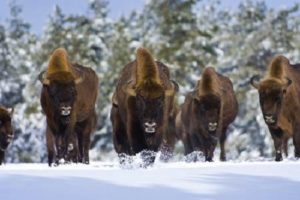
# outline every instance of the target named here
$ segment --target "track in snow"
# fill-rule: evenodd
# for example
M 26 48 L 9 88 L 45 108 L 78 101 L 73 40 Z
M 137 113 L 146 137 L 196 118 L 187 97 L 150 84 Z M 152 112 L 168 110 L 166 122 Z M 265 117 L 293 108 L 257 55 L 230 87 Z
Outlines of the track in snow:
M 46 164 L 9 164 L 0 167 L 0 189 L 1 199 L 7 200 L 30 199 L 41 199 L 45 200 L 62 199 L 69 199 L 73 200 L 86 199 L 86 200 L 93 199 L 113 200 L 128 199 L 154 200 L 165 199 L 180 199 L 184 200 L 193 199 L 254 199 L 256 200 L 261 199 L 265 200 L 270 199 L 299 199 L 300 195 L 300 161 L 284 161 L 279 163 L 267 161 L 265 162 L 237 162 L 194 163 L 176 162 L 167 164 L 158 162 L 154 166 L 147 169 L 136 168 L 132 169 L 121 169 L 116 163 L 102 162 L 94 162 L 87 166 L 82 164 L 62 165 L 58 167 L 49 168 Z

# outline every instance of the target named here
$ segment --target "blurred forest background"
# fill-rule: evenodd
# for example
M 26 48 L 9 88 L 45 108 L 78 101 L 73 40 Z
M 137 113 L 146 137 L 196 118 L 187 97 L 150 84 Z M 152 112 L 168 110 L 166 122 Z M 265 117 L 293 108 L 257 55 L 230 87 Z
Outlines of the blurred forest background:
M 48 21 L 42 34 L 37 36 L 31 29 L 31 25 L 22 18 L 22 7 L 12 1 L 10 5 L 10 17 L 0 27 L 0 104 L 15 108 L 13 120 L 15 131 L 15 138 L 7 152 L 7 162 L 46 162 L 45 133 L 45 118 L 41 111 L 39 100 L 41 85 L 37 78 L 39 72 L 46 68 L 49 56 L 55 48 L 60 47 L 66 48 L 72 61 L 94 68 L 100 77 L 99 96 L 97 104 L 98 120 L 97 129 L 92 138 L 91 157 L 95 160 L 105 160 L 114 158 L 113 148 L 111 137 L 112 130 L 109 115 L 111 104 L 110 100 L 120 71 L 125 64 L 135 59 L 135 51 L 137 47 L 142 46 L 149 48 L 155 57 L 169 66 L 173 78 L 180 84 L 180 92 L 177 99 L 178 104 L 183 103 L 185 92 L 192 90 L 202 71 L 207 66 L 213 66 L 221 73 L 230 77 L 234 84 L 234 88 L 239 101 L 239 115 L 229 130 L 226 146 L 228 159 L 234 159 L 247 160 L 262 157 L 272 157 L 273 144 L 263 120 L 259 106 L 257 91 L 252 88 L 249 83 L 250 77 L 255 74 L 263 75 L 270 60 L 275 54 L 283 54 L 294 63 L 300 60 L 300 27 L 299 4 L 281 9 L 270 8 L 264 1 L 244 0 L 235 10 L 223 10 L 219 1 L 203 0 L 163 0 L 147 1 L 142 10 L 132 12 L 128 15 L 115 20 L 108 18 L 108 1 L 102 0 L 92 0 L 86 2 L 88 6 L 87 14 L 65 14 L 60 7 L 56 6 Z M 176 152 L 182 152 L 182 145 L 178 144 Z

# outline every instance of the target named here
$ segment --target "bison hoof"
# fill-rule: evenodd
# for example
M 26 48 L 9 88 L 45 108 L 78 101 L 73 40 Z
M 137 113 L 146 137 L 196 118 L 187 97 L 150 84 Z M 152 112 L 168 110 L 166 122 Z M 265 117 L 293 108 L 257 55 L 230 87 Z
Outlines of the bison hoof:
M 223 162 L 227 161 L 226 160 L 226 157 L 222 157 L 219 159 Z
M 300 152 L 296 152 L 295 150 L 295 158 L 298 158 L 299 160 L 300 156 Z
M 207 162 L 213 162 L 213 159 L 209 157 L 204 160 Z
M 275 161 L 278 161 L 276 162 L 281 161 L 282 161 L 282 156 L 280 155 L 281 156 L 276 156 Z

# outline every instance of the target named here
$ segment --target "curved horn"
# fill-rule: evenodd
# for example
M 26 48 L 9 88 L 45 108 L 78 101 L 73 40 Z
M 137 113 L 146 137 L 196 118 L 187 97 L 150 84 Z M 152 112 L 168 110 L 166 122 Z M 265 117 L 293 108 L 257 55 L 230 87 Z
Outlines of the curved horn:
M 290 84 L 291 86 L 292 80 L 287 77 L 285 77 L 286 81 L 287 81 L 286 84 L 287 88 Z
M 172 83 L 172 88 L 170 89 L 165 90 L 165 96 L 171 96 L 175 94 L 178 90 L 178 88 L 179 88 L 177 83 L 175 81 L 171 81 Z
M 173 80 L 170 81 L 173 83 L 173 84 L 175 88 L 175 91 L 178 92 L 179 91 L 179 87 L 178 83 Z
M 75 84 L 78 84 L 82 82 L 83 80 L 83 78 L 81 77 L 79 77 L 75 79 Z
M 39 73 L 38 78 L 43 85 L 49 85 L 50 84 L 50 80 L 45 77 L 45 75 L 46 71 L 44 69 L 43 71 Z
M 259 87 L 259 81 L 260 77 L 258 75 L 254 75 L 252 78 L 251 76 L 250 83 L 254 88 L 258 89 Z
M 12 108 L 8 108 L 7 111 L 9 112 L 10 116 L 12 116 L 14 112 L 14 107 L 10 107 Z

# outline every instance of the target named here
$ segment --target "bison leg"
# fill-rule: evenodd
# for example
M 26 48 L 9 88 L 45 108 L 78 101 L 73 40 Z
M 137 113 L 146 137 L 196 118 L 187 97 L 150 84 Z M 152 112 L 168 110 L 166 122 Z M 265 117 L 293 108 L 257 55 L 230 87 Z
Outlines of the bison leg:
M 283 141 L 282 148 L 286 157 L 288 157 L 288 140 L 289 138 L 288 137 L 284 137 Z
M 271 134 L 273 139 L 275 150 L 275 161 L 281 161 L 282 159 L 282 152 L 283 136 L 283 131 L 279 128 L 275 129 L 270 129 Z
M 78 139 L 79 155 L 79 162 L 86 163 L 84 164 L 89 164 L 89 158 L 90 140 L 90 136 L 93 129 L 91 122 L 90 121 L 92 120 L 87 120 L 77 125 L 77 129 L 76 130 Z
M 300 158 L 300 132 L 297 132 L 293 134 L 293 142 L 295 149 L 295 156 L 296 158 Z
M 50 168 L 52 164 L 54 159 L 55 154 L 54 137 L 53 133 L 52 132 L 48 126 L 47 125 L 46 136 L 47 149 L 48 157 L 48 164 Z
M 154 161 L 155 163 L 156 152 L 148 150 L 145 150 L 141 151 L 141 157 L 143 161 L 142 167 L 147 168 L 149 166 L 153 165 Z
M 72 162 L 77 163 L 78 161 L 78 148 L 77 135 L 75 134 L 71 134 L 67 136 L 66 136 L 65 140 L 65 144 L 64 148 L 65 148 L 64 152 L 66 153 L 65 158 L 66 161 L 68 162 Z
M 84 162 L 85 164 L 89 164 L 89 157 L 90 141 L 90 135 L 92 130 L 88 129 L 86 130 L 85 131 L 83 138 L 83 150 Z
M 83 141 L 82 143 L 83 139 L 83 135 L 81 131 L 76 130 L 77 134 L 78 144 L 78 149 L 79 153 L 78 158 L 78 162 L 83 163 L 83 153 L 84 155 L 83 150 Z
M 184 145 L 185 153 L 185 155 L 187 155 L 193 152 L 193 149 L 190 136 L 189 135 L 187 132 L 183 132 L 182 135 L 182 141 Z
M 0 164 L 1 166 L 4 161 L 5 153 L 5 152 L 1 150 L 0 151 Z
M 200 138 L 195 134 L 191 134 L 187 133 L 187 139 L 186 137 L 188 143 L 186 144 L 188 144 L 187 148 L 190 148 L 186 151 L 192 153 L 187 154 L 188 161 L 191 162 L 191 161 L 194 162 L 200 161 L 199 160 L 198 152 L 197 154 L 196 151 L 200 151 L 204 153 L 205 155 L 205 148 L 203 148 L 202 139 Z
M 209 162 L 213 162 L 214 151 L 215 147 L 213 146 L 206 146 L 205 149 L 205 161 Z
M 114 147 L 117 153 L 121 155 L 124 154 L 128 154 L 130 153 L 130 149 L 127 137 L 125 128 L 120 116 L 119 117 L 118 108 L 115 106 L 113 106 L 111 110 L 111 118 L 113 130 L 113 141 Z
M 61 140 L 62 140 L 60 136 L 58 135 L 56 135 L 55 139 L 54 137 L 55 141 L 55 146 L 56 152 L 55 161 L 56 165 L 59 165 L 60 158 L 61 160 L 63 157 L 63 152 L 62 154 L 63 149 L 61 144 Z
M 220 150 L 221 148 L 220 156 L 220 160 L 222 161 L 226 161 L 226 157 L 225 146 L 225 142 L 227 137 L 226 132 L 227 128 L 228 127 L 224 128 L 221 135 L 219 140 L 220 142 Z

